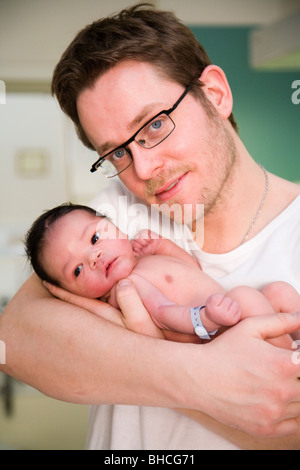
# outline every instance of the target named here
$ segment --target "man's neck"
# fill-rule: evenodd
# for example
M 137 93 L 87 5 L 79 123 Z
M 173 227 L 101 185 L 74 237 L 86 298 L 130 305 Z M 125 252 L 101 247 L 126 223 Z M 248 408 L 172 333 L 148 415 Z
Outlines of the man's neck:
M 266 176 L 264 170 L 248 156 L 246 158 L 237 160 L 234 166 L 226 184 L 212 208 L 204 215 L 204 243 L 201 241 L 203 250 L 211 253 L 223 253 L 231 251 L 239 246 L 252 223 L 261 203 L 265 205 L 268 195 L 266 189 Z M 257 233 L 257 228 L 261 226 L 262 220 L 256 220 L 249 234 L 249 237 Z M 200 239 L 196 232 L 196 243 L 199 243 Z
M 241 164 L 240 169 L 236 173 L 239 178 L 233 177 L 231 191 L 228 193 L 229 197 L 225 197 L 222 203 L 204 217 L 204 244 L 202 233 L 198 244 L 197 233 L 195 240 L 203 251 L 210 253 L 224 253 L 229 252 L 241 245 L 244 237 L 251 226 L 261 203 L 265 197 L 262 207 L 249 233 L 248 240 L 254 237 L 284 210 L 288 207 L 291 203 L 300 193 L 300 186 L 268 173 L 268 188 L 266 196 L 266 179 L 264 170 L 253 160 L 248 160 L 245 164 Z

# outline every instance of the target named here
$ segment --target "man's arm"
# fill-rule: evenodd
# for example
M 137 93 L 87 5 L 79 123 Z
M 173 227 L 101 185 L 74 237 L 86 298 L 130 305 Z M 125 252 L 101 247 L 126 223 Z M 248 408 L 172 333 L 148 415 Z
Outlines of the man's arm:
M 92 314 L 80 308 L 52 297 L 34 274 L 21 288 L 0 316 L 0 339 L 6 344 L 6 364 L 0 366 L 1 370 L 57 399 L 79 403 L 135 403 L 137 388 L 133 391 L 132 384 L 138 380 L 140 393 L 146 403 L 171 406 L 173 393 L 166 390 L 166 395 L 157 389 L 155 376 L 149 371 L 153 369 L 143 351 L 144 336 L 135 334 L 100 317 Z M 136 349 L 141 349 L 139 365 L 135 368 L 133 374 L 128 373 L 132 368 L 131 364 L 136 363 Z M 149 382 L 143 378 L 143 368 L 149 368 L 148 374 L 153 375 Z M 153 383 L 153 396 L 147 393 L 151 379 Z M 104 303 L 105 308 L 114 309 Z M 159 356 L 154 363 L 159 364 Z
M 240 430 L 225 425 L 205 414 L 194 410 L 180 410 L 181 413 L 199 423 L 207 429 L 229 441 L 243 450 L 300 450 L 300 418 L 297 419 L 298 427 L 297 432 L 289 436 L 273 438 L 265 437 L 258 437 L 250 435 Z
M 297 378 L 300 374 L 300 365 L 292 362 L 290 352 L 276 348 L 263 340 L 267 337 L 278 336 L 300 328 L 300 316 L 280 315 L 247 319 L 206 345 L 183 344 L 148 337 L 131 332 L 108 321 L 66 303 L 50 297 L 38 279 L 34 275 L 23 286 L 0 317 L 0 339 L 6 343 L 7 363 L 0 369 L 33 386 L 50 396 L 66 401 L 95 404 L 106 403 L 116 403 L 196 409 L 205 412 L 221 422 L 257 435 L 282 435 L 295 432 L 297 428 L 296 417 L 300 415 L 300 384 Z M 124 293 L 118 300 L 123 312 L 130 308 L 143 308 L 134 292 Z

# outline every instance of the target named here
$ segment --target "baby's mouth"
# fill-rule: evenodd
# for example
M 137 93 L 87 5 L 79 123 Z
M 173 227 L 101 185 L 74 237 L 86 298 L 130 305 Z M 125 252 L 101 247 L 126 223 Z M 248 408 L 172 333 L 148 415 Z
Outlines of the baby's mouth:
M 114 259 L 106 265 L 106 278 L 108 277 L 112 270 L 115 262 L 118 259 L 116 258 Z

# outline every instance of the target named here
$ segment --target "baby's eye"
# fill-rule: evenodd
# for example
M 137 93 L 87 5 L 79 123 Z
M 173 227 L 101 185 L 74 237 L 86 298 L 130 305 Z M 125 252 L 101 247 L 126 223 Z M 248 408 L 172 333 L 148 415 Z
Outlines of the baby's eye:
M 76 268 L 74 271 L 74 273 L 75 277 L 79 277 L 80 274 L 82 270 L 82 265 L 81 265 L 77 267 Z
M 98 240 L 99 240 L 100 236 L 99 232 L 96 232 L 91 239 L 91 242 L 93 246 Z

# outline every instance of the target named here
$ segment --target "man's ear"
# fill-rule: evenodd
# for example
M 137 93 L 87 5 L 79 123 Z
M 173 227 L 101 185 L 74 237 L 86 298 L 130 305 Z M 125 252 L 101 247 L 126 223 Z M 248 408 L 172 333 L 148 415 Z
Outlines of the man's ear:
M 202 89 L 206 96 L 212 103 L 220 115 L 223 119 L 227 119 L 230 115 L 232 111 L 233 103 L 232 93 L 225 74 L 223 70 L 219 67 L 215 65 L 208 65 L 201 74 L 200 79 L 203 85 Z

